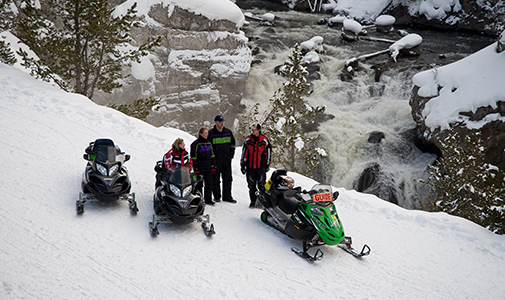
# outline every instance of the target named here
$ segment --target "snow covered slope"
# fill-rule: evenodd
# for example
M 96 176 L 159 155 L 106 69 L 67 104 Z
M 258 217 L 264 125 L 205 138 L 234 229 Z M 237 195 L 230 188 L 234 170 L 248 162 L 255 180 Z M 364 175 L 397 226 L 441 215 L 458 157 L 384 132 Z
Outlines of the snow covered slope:
M 182 226 L 160 225 L 160 236 L 151 239 L 147 225 L 152 213 L 152 196 L 154 189 L 154 165 L 169 148 L 175 138 L 183 137 L 188 145 L 195 137 L 178 130 L 154 127 L 108 108 L 99 106 L 81 96 L 62 92 L 14 68 L 0 64 L 0 299 L 280 299 L 301 298 L 318 299 L 502 299 L 505 294 L 505 236 L 498 236 L 466 220 L 445 214 L 406 210 L 369 195 L 341 189 L 337 206 L 347 234 L 352 236 L 356 249 L 366 242 L 372 249 L 371 255 L 359 261 L 336 247 L 321 247 L 324 253 L 323 261 L 311 264 L 292 253 L 289 248 L 301 245 L 259 221 L 260 210 L 249 210 L 245 177 L 239 172 L 238 157 L 234 160 L 234 194 L 238 204 L 221 203 L 206 210 L 215 226 L 216 235 L 208 239 L 197 224 Z M 140 210 L 137 215 L 131 215 L 126 202 L 109 205 L 87 202 L 83 216 L 76 215 L 75 207 L 85 163 L 81 156 L 89 142 L 100 137 L 110 137 L 133 158 L 127 164 Z M 292 173 L 298 185 L 309 188 L 315 181 Z

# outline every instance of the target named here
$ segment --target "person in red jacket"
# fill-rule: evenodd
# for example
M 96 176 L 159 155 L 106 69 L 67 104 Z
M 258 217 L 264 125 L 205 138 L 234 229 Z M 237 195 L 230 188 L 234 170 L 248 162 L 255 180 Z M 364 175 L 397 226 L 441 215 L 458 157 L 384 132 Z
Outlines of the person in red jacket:
M 257 123 L 251 126 L 251 130 L 252 134 L 245 139 L 243 147 L 240 164 L 241 164 L 241 170 L 242 174 L 246 174 L 246 178 L 249 190 L 250 203 L 249 207 L 254 209 L 256 201 L 256 196 L 255 194 L 258 189 L 263 195 L 265 192 L 266 172 L 268 172 L 271 162 L 271 154 L 272 148 L 268 138 L 261 133 L 261 125 Z
M 185 149 L 185 144 L 183 138 L 177 138 L 172 145 L 172 148 L 164 155 L 163 160 L 164 165 L 166 169 L 171 172 L 175 171 L 176 168 L 182 166 L 187 167 L 191 170 L 193 163 L 189 153 Z

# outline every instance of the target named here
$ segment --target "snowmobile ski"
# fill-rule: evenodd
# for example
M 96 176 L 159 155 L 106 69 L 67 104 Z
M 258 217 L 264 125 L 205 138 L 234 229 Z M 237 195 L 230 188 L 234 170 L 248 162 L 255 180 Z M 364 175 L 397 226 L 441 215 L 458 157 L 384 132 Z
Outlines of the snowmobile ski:
M 173 223 L 169 216 L 163 215 L 159 215 L 153 214 L 152 222 L 151 220 L 149 223 L 149 228 L 151 236 L 155 237 L 155 236 L 159 235 L 158 225 L 161 223 Z M 215 231 L 214 226 L 210 221 L 210 217 L 208 214 L 203 216 L 195 218 L 194 221 L 199 222 L 200 222 L 203 230 L 206 236 L 211 236 L 215 234 Z
M 215 234 L 214 225 L 210 223 L 210 217 L 208 214 L 204 215 L 204 216 L 196 218 L 196 221 L 201 222 L 201 225 L 204 232 L 206 236 L 213 236 L 211 235 Z
M 291 248 L 292 251 L 297 254 L 301 257 L 311 262 L 313 262 L 318 261 L 322 259 L 324 254 L 320 249 L 317 249 L 315 253 L 312 255 L 308 253 L 308 249 L 312 246 L 308 243 L 303 241 L 303 250 L 301 250 L 295 247 Z
M 81 193 L 83 192 L 79 193 L 79 200 L 76 201 L 76 208 L 77 214 L 81 215 L 82 214 L 84 213 L 84 203 L 88 201 L 100 201 L 97 196 L 92 193 Z M 139 210 L 135 198 L 135 193 L 130 193 L 128 194 L 120 195 L 117 200 L 124 201 L 128 201 L 129 203 L 129 207 L 130 211 L 132 214 L 136 214 Z
M 371 250 L 369 246 L 365 244 L 362 249 L 361 252 L 356 252 L 352 246 L 352 241 L 351 237 L 345 237 L 345 238 L 338 246 L 343 250 L 357 258 L 361 258 L 362 257 L 370 254 Z

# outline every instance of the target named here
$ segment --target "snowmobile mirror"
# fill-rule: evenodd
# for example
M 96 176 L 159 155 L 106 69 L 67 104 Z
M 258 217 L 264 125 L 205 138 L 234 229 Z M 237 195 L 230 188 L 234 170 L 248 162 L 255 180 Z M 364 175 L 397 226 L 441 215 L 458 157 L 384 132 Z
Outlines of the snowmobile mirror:
M 90 161 L 89 160 L 89 154 L 85 153 L 87 154 L 83 154 L 83 159 Z
M 125 162 L 129 160 L 130 160 L 131 156 L 132 155 L 126 154 L 125 157 L 125 161 L 124 159 Z
M 339 196 L 339 192 L 337 191 L 336 190 L 333 194 L 333 201 L 335 201 L 338 197 Z

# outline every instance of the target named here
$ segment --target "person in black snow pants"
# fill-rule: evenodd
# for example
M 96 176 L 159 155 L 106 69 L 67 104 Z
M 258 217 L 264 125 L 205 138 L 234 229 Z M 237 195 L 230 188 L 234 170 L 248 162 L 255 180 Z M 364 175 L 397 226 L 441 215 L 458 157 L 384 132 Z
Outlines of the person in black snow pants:
M 191 145 L 190 149 L 191 157 L 193 161 L 193 168 L 196 175 L 203 175 L 204 191 L 203 195 L 205 203 L 214 206 L 215 202 L 212 198 L 213 179 L 213 175 L 216 171 L 215 164 L 215 157 L 213 151 L 212 145 L 208 139 L 208 129 L 204 127 L 199 129 L 198 137 Z M 201 191 L 201 182 L 197 188 L 197 189 Z
M 246 174 L 246 177 L 249 190 L 250 203 L 249 208 L 255 208 L 256 198 L 255 192 L 259 189 L 264 196 L 265 192 L 266 172 L 268 172 L 271 162 L 271 154 L 272 148 L 268 138 L 261 133 L 261 125 L 257 123 L 251 126 L 252 134 L 245 139 L 243 147 L 240 164 L 241 164 L 241 170 L 242 174 Z
M 216 173 L 213 178 L 213 190 L 214 200 L 218 203 L 221 199 L 221 195 L 223 201 L 233 203 L 238 202 L 232 198 L 232 162 L 235 152 L 235 139 L 231 130 L 224 127 L 224 118 L 220 115 L 218 115 L 214 118 L 215 126 L 209 130 L 209 140 L 212 144 L 216 160 Z M 222 177 L 222 191 L 221 188 L 220 177 Z

